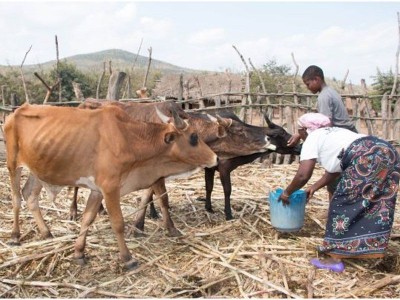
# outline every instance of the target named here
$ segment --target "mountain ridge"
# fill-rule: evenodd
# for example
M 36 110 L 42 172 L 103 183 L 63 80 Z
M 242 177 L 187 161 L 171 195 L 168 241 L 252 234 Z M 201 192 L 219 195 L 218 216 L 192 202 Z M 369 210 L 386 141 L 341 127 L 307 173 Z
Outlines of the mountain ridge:
M 103 63 L 106 62 L 108 68 L 108 62 L 111 61 L 113 69 L 118 69 L 122 71 L 132 68 L 134 61 L 135 63 L 135 68 L 143 69 L 147 67 L 149 58 L 141 55 L 138 55 L 128 51 L 119 49 L 109 49 L 90 53 L 78 54 L 66 57 L 60 59 L 61 62 L 65 61 L 69 63 L 73 63 L 80 71 L 98 71 L 103 69 Z M 155 70 L 159 70 L 163 73 L 189 73 L 210 72 L 203 70 L 197 70 L 181 67 L 176 65 L 152 58 L 150 67 Z M 52 60 L 41 63 L 24 65 L 24 69 L 28 72 L 38 68 L 39 65 L 42 70 L 48 70 L 56 65 L 56 60 Z M 4 69 L 10 67 L 5 65 L 0 65 L 0 69 Z M 10 66 L 13 67 L 18 67 L 16 66 Z

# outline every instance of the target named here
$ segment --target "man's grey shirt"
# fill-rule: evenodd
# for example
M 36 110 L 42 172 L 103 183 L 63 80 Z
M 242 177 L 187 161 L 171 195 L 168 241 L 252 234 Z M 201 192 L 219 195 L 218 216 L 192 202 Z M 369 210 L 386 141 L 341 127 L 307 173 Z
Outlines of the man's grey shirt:
M 332 88 L 326 85 L 321 91 L 318 97 L 318 101 L 317 106 L 318 112 L 323 114 L 327 116 L 331 119 L 333 126 L 344 128 L 357 132 L 353 123 L 350 119 L 345 106 L 342 101 L 341 96 Z

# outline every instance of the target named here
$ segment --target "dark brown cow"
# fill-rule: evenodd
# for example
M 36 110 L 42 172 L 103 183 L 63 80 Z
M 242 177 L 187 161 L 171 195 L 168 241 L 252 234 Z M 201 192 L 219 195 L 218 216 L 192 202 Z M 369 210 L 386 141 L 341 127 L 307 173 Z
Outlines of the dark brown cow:
M 138 262 L 133 259 L 126 245 L 124 237 L 124 222 L 120 205 L 120 197 L 132 191 L 149 187 L 158 179 L 186 171 L 194 166 L 205 167 L 216 166 L 217 156 L 198 136 L 196 132 L 175 113 L 173 122 L 169 124 L 156 124 L 133 121 L 123 110 L 114 105 L 106 105 L 100 109 L 90 110 L 64 107 L 40 106 L 25 104 L 8 117 L 4 126 L 7 154 L 7 166 L 10 174 L 13 204 L 14 220 L 11 241 L 17 245 L 20 241 L 19 216 L 21 201 L 20 183 L 22 167 L 27 167 L 39 184 L 33 184 L 29 192 L 28 205 L 44 238 L 50 234 L 39 209 L 37 192 L 45 184 L 56 186 L 77 186 L 91 189 L 93 197 L 89 197 L 82 221 L 80 234 L 76 241 L 74 257 L 78 263 L 84 263 L 84 251 L 88 227 L 93 221 L 101 203 L 98 198 L 104 197 L 113 230 L 116 235 L 121 258 L 127 268 L 134 268 Z
M 238 167 L 245 164 L 253 162 L 256 159 L 269 154 L 272 150 L 268 150 L 268 152 L 259 152 L 246 155 L 238 155 L 234 157 L 223 158 L 219 159 L 218 165 L 212 168 L 205 168 L 206 198 L 199 197 L 198 200 L 205 201 L 205 207 L 208 212 L 213 212 L 211 201 L 211 196 L 214 184 L 214 175 L 217 170 L 220 174 L 220 180 L 224 191 L 225 207 L 224 209 L 226 220 L 230 220 L 233 219 L 230 202 L 231 191 L 232 189 L 230 173 Z M 222 117 L 231 119 L 243 128 L 256 134 L 256 133 L 266 135 L 270 138 L 271 144 L 277 148 L 272 151 L 282 154 L 300 155 L 300 149 L 298 146 L 294 147 L 287 147 L 287 142 L 290 138 L 292 136 L 280 126 L 277 125 L 270 121 L 266 114 L 264 117 L 267 123 L 268 127 L 260 127 L 247 124 L 243 122 L 234 114 L 228 111 L 220 111 L 219 114 Z M 143 230 L 144 226 L 144 216 L 140 215 L 136 222 L 138 229 Z M 150 214 L 153 218 L 158 216 L 154 208 L 154 205 L 150 205 Z M 215 149 L 214 150 L 213 143 L 208 143 L 211 149 L 213 149 L 218 156 L 222 152 Z M 248 143 L 243 139 L 242 144 Z M 160 208 L 164 211 L 166 208 Z
M 220 179 L 224 192 L 225 205 L 224 209 L 226 220 L 230 220 L 233 219 L 230 202 L 231 190 L 231 182 L 230 173 L 238 167 L 245 164 L 250 163 L 259 158 L 268 154 L 270 151 L 262 153 L 261 152 L 248 155 L 239 155 L 235 157 L 227 159 L 220 159 L 217 166 L 205 169 L 206 196 L 205 199 L 201 198 L 198 200 L 204 200 L 206 210 L 213 213 L 211 202 L 211 195 L 213 188 L 215 171 L 220 172 Z M 234 114 L 228 111 L 223 111 L 219 114 L 226 118 L 231 118 L 242 124 L 242 126 L 255 132 L 259 132 L 269 136 L 272 144 L 276 146 L 275 152 L 282 154 L 287 154 L 300 155 L 300 149 L 298 146 L 294 147 L 287 147 L 287 142 L 290 138 L 292 136 L 280 126 L 277 125 L 270 121 L 266 114 L 264 117 L 267 123 L 268 127 L 260 127 L 247 124 L 243 122 Z M 213 149 L 212 144 L 209 144 L 210 148 Z M 216 152 L 218 156 L 220 154 Z

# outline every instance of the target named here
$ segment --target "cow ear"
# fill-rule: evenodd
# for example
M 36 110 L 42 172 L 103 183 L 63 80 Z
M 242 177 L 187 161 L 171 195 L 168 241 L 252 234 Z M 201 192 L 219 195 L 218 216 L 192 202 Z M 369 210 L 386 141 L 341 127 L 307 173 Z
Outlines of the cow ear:
M 223 118 L 217 114 L 216 113 L 216 117 L 218 120 L 219 124 L 225 127 L 229 128 L 232 124 L 232 119 L 228 118 Z
M 218 132 L 217 137 L 219 138 L 223 138 L 227 136 L 227 130 L 224 126 L 220 125 L 218 125 Z
M 167 134 L 166 132 L 164 139 L 165 143 L 169 144 L 173 143 L 176 137 L 176 133 L 174 132 L 168 132 Z

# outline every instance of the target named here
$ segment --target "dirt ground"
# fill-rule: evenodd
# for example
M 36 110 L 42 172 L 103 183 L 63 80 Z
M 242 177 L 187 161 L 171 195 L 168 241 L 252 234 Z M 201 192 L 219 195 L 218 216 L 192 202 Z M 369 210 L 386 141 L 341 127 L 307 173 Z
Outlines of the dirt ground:
M 118 248 L 107 215 L 98 216 L 89 231 L 86 248 L 87 264 L 82 267 L 75 264 L 72 258 L 74 243 L 80 230 L 80 221 L 69 221 L 70 196 L 65 188 L 53 204 L 48 201 L 45 192 L 41 193 L 40 207 L 46 221 L 50 227 L 54 238 L 46 240 L 41 239 L 31 213 L 24 202 L 20 213 L 21 246 L 11 246 L 7 243 L 10 237 L 13 217 L 8 174 L 5 164 L 3 141 L 0 141 L 0 298 L 210 298 L 400 298 L 400 214 L 397 206 L 392 235 L 386 257 L 379 260 L 347 260 L 345 272 L 339 274 L 324 270 L 317 270 L 309 264 L 309 259 L 317 256 L 315 248 L 323 240 L 328 203 L 325 189 L 318 191 L 306 207 L 305 224 L 298 233 L 279 233 L 270 223 L 268 196 L 269 192 L 288 183 L 296 172 L 298 164 L 269 166 L 259 162 L 242 166 L 232 172 L 232 208 L 235 220 L 225 221 L 223 209 L 223 191 L 217 175 L 213 193 L 214 214 L 204 210 L 204 203 L 195 199 L 205 194 L 203 172 L 193 175 L 188 179 L 171 180 L 167 184 L 170 200 L 171 214 L 176 226 L 184 235 L 180 238 L 168 237 L 160 220 L 146 219 L 145 236 L 138 238 L 133 236 L 132 222 L 138 207 L 141 191 L 122 197 L 121 204 L 126 224 L 126 241 L 131 252 L 140 262 L 139 268 L 132 271 L 124 270 L 118 258 Z M 88 191 L 82 188 L 79 193 L 79 212 L 83 211 Z M 310 183 L 318 179 L 323 171 L 318 167 Z
M 339 274 L 324 270 L 317 270 L 309 264 L 309 259 L 317 256 L 315 248 L 323 239 L 327 200 L 326 190 L 319 191 L 307 206 L 304 227 L 297 233 L 279 233 L 271 225 L 269 215 L 268 193 L 292 178 L 298 165 L 274 165 L 270 168 L 258 162 L 240 167 L 232 173 L 232 206 L 235 220 L 225 221 L 223 210 L 223 195 L 222 188 L 217 177 L 213 194 L 214 214 L 205 211 L 203 202 L 196 201 L 196 197 L 204 195 L 204 181 L 202 172 L 193 175 L 188 179 L 179 179 L 168 182 L 167 187 L 170 197 L 172 217 L 176 226 L 185 236 L 178 238 L 168 237 L 159 220 L 146 219 L 145 231 L 147 235 L 136 239 L 132 234 L 132 222 L 141 192 L 136 192 L 123 197 L 121 202 L 126 224 L 126 239 L 128 247 L 140 263 L 139 269 L 125 272 L 119 262 L 116 241 L 107 216 L 98 216 L 90 229 L 86 249 L 88 263 L 83 267 L 74 264 L 72 257 L 74 243 L 80 228 L 79 223 L 68 219 L 70 201 L 65 189 L 53 203 L 49 203 L 43 191 L 40 205 L 45 219 L 54 235 L 53 239 L 41 240 L 33 218 L 24 202 L 20 217 L 22 240 L 21 246 L 11 246 L 7 245 L 12 225 L 12 211 L 8 174 L 3 159 L 0 163 L 0 298 L 115 298 L 190 298 L 194 297 L 217 298 L 400 298 L 399 272 L 400 268 L 400 242 L 397 238 L 390 241 L 387 258 L 379 260 L 347 260 L 345 272 Z M 398 208 L 393 233 L 398 236 L 400 232 L 400 218 Z M 84 208 L 84 200 L 88 193 L 83 188 L 80 192 L 80 213 Z M 318 169 L 313 180 L 323 173 Z

